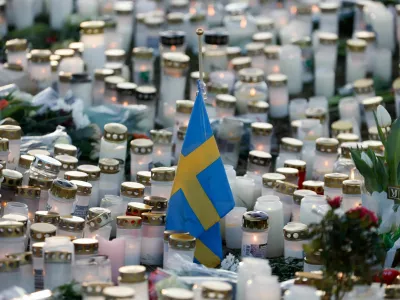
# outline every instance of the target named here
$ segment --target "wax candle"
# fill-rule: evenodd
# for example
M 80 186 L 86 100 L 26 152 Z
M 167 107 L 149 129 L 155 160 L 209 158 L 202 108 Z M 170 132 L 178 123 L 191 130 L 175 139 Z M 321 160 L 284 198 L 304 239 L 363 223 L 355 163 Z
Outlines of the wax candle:
M 115 1 L 113 9 L 114 9 L 115 17 L 117 25 L 116 32 L 120 37 L 122 42 L 121 45 L 123 50 L 128 50 L 133 33 L 134 26 L 133 22 L 134 18 L 133 9 L 134 11 L 134 6 L 132 2 L 128 1 Z
M 232 68 L 235 72 L 237 78 L 240 70 L 251 67 L 251 58 L 247 56 L 239 56 L 230 60 L 230 64 L 232 65 Z
M 108 65 L 117 67 L 122 68 L 122 73 L 117 75 L 120 75 L 126 80 L 129 81 L 131 77 L 129 69 L 127 65 L 125 65 L 126 55 L 126 51 L 122 49 L 109 49 L 105 51 L 106 61 L 105 67 L 107 68 Z M 113 73 L 117 76 L 116 72 Z
M 99 167 L 90 165 L 81 165 L 79 166 L 78 167 L 78 171 L 86 173 L 88 176 L 88 183 L 90 183 L 92 187 L 91 192 L 89 204 L 89 208 L 91 207 L 95 207 L 99 205 L 99 185 L 100 173 L 101 171 Z
M 301 92 L 303 88 L 302 71 L 302 58 L 301 51 L 299 47 L 294 45 L 286 45 L 281 48 L 280 57 L 280 73 L 287 75 L 287 86 L 289 94 L 297 94 Z
M 268 123 L 258 122 L 254 122 L 252 123 L 251 124 L 251 140 L 250 142 L 253 148 L 254 149 L 260 151 L 264 151 L 269 153 L 271 150 L 271 142 L 273 126 L 272 125 Z
M 127 147 L 127 127 L 121 124 L 117 123 L 109 123 L 104 126 L 104 134 L 101 140 L 99 159 L 106 158 L 116 158 L 125 161 L 126 157 Z
M 110 238 L 112 228 L 111 224 L 112 218 L 110 209 L 97 207 L 93 207 L 89 209 L 87 219 L 86 225 L 84 231 L 84 238 L 97 238 L 95 237 L 100 236 L 108 241 Z
M 296 189 L 297 189 L 297 185 L 291 183 L 278 180 L 277 180 L 275 184 L 274 191 L 274 195 L 278 196 L 283 205 L 284 220 L 284 224 L 287 224 L 290 220 L 290 219 L 292 213 L 293 199 L 293 194 Z
M 272 195 L 274 194 L 273 190 L 275 186 L 277 180 L 279 180 L 283 181 L 287 178 L 285 176 L 279 173 L 267 173 L 262 175 L 262 196 L 271 195 Z
M 334 167 L 333 171 L 337 173 L 342 173 L 348 175 L 350 179 L 354 179 L 359 176 L 361 176 L 357 170 L 355 166 L 354 162 L 351 157 L 350 150 L 351 149 L 356 149 L 358 148 L 366 150 L 367 148 L 366 146 L 361 143 L 355 142 L 345 142 L 341 144 L 341 155 L 337 161 L 334 165 Z M 358 135 L 357 137 L 357 142 L 358 140 Z
M 297 182 L 293 181 L 294 184 L 298 185 L 298 188 L 301 189 L 306 176 L 306 162 L 301 160 L 286 160 L 284 163 L 284 169 L 289 169 L 290 175 L 291 174 L 296 173 L 291 170 L 290 169 L 296 169 L 298 170 L 297 177 Z M 291 182 L 291 180 L 295 180 L 294 179 L 289 177 L 282 181 L 287 181 Z M 286 176 L 284 173 L 280 172 L 276 171 Z
M 59 72 L 66 72 L 74 74 L 77 73 L 84 73 L 84 63 L 81 57 L 76 55 L 75 54 L 75 50 L 67 48 L 68 49 L 59 49 L 54 52 L 55 55 L 59 55 L 60 59 L 58 69 Z
M 378 107 L 382 102 L 383 98 L 379 96 L 375 97 L 369 98 L 367 98 L 362 101 L 363 106 L 365 113 L 365 120 L 368 128 L 370 128 L 376 125 L 374 115 Z
M 105 63 L 105 54 L 104 56 L 105 46 L 104 29 L 105 23 L 102 21 L 87 21 L 80 24 L 81 32 L 81 41 L 83 44 L 84 49 L 83 52 L 83 59 L 86 64 L 88 73 L 93 75 L 95 68 L 102 68 Z
M 143 224 L 142 230 L 141 261 L 142 264 L 153 265 L 161 265 L 163 258 L 163 236 L 165 228 L 165 214 L 144 213 L 142 214 Z
M 217 133 L 217 142 L 218 146 L 221 156 L 222 161 L 226 164 L 236 167 L 238 162 L 240 142 L 242 137 L 243 131 L 243 123 L 239 120 L 232 118 L 223 118 Z
M 312 73 L 313 57 L 313 52 L 312 48 L 311 39 L 309 36 L 300 37 L 300 38 L 292 40 L 292 44 L 298 46 L 301 50 L 302 60 L 303 72 L 302 76 L 303 82 L 307 83 L 312 82 L 314 77 Z
M 256 174 L 261 176 L 263 174 L 269 172 L 269 169 L 271 164 L 272 156 L 268 153 L 264 151 L 257 150 L 253 150 L 249 152 L 249 156 L 248 160 L 247 171 L 252 172 Z
M 73 236 L 74 238 L 78 238 L 78 239 L 83 237 L 83 231 L 85 224 L 85 219 L 81 217 L 66 215 L 68 216 L 61 216 L 60 219 L 58 226 L 57 233 L 58 236 Z
M 55 179 L 49 192 L 49 196 L 46 208 L 50 211 L 59 213 L 61 215 L 70 215 L 73 210 L 73 204 L 76 200 L 77 186 L 73 183 L 69 181 L 62 179 Z
M 101 171 L 99 186 L 99 199 L 102 199 L 106 195 L 117 195 L 119 191 L 120 180 L 119 171 L 119 164 L 118 160 L 109 158 L 104 158 L 99 160 L 99 167 Z
M 36 211 L 34 215 L 34 223 L 45 223 L 54 224 L 52 225 L 58 226 L 58 224 L 60 220 L 60 216 L 59 214 L 55 212 L 43 211 Z M 54 231 L 54 235 L 57 228 L 58 227 L 55 227 Z
M 342 191 L 343 195 L 342 202 L 342 207 L 344 211 L 347 211 L 351 209 L 356 207 L 361 206 L 362 202 L 361 197 L 361 183 L 363 183 L 359 180 L 344 180 L 342 184 Z
M 243 234 L 242 238 L 241 257 L 248 257 L 265 258 L 267 253 L 266 251 L 267 247 L 268 237 L 268 222 L 269 218 L 268 214 L 262 211 L 251 211 L 243 214 L 242 225 Z
M 254 208 L 255 209 L 263 211 L 267 213 L 269 217 L 269 233 L 266 257 L 270 258 L 274 257 L 278 257 L 283 255 L 284 247 L 284 242 L 282 229 L 284 225 L 283 205 L 277 196 L 273 195 L 269 195 L 258 198 L 256 205 Z
M 36 84 L 40 91 L 41 90 L 51 85 L 51 69 L 50 60 L 51 50 L 44 50 L 34 49 L 30 51 L 31 56 L 29 70 L 30 77 Z
M 73 240 L 75 259 L 76 261 L 93 257 L 97 256 L 98 252 L 98 249 L 99 245 L 97 240 L 96 239 L 88 238 L 78 238 L 74 240 Z M 78 282 L 77 277 L 81 277 L 80 278 L 84 277 L 83 274 L 77 274 L 77 270 L 73 270 L 75 274 L 74 277 Z M 80 270 L 81 272 L 84 270 Z
M 214 71 L 210 73 L 210 82 L 214 83 L 218 85 L 223 85 L 223 86 L 227 85 L 228 91 L 231 92 L 233 88 L 235 81 L 235 76 L 233 72 L 234 71 L 225 70 L 221 70 L 219 71 Z
M 265 65 L 265 73 L 266 75 L 270 75 L 276 73 L 280 73 L 280 61 L 279 56 L 280 58 L 281 47 L 279 46 L 272 45 L 270 46 L 266 46 L 264 49 L 264 54 L 266 58 Z
M 271 32 L 266 31 L 263 31 L 253 34 L 252 39 L 256 44 L 261 43 L 262 43 L 265 45 L 263 46 L 275 44 L 274 43 L 274 34 Z M 261 52 L 263 52 L 262 50 Z
M 138 265 L 129 265 L 121 267 L 118 271 L 120 275 L 118 278 L 118 285 L 125 287 L 131 287 L 135 292 L 135 297 L 145 300 L 148 300 L 149 298 L 148 284 L 146 272 L 146 267 Z
M 297 189 L 293 194 L 293 201 L 292 212 L 292 216 L 291 218 L 292 222 L 299 222 L 300 220 L 300 212 L 301 202 L 304 197 L 308 195 L 317 195 L 314 191 L 301 189 Z
M 338 38 L 337 34 L 333 33 L 325 32 L 320 32 L 317 34 L 318 42 L 318 46 L 315 50 L 315 56 L 314 60 L 315 64 L 315 70 L 321 69 L 327 69 L 334 70 L 336 69 L 337 49 L 337 42 Z
M 145 196 L 150 196 L 151 194 L 151 172 L 149 171 L 139 171 L 138 173 L 137 171 L 136 178 L 137 182 L 143 184 L 145 187 Z
M 299 173 L 298 169 L 289 167 L 284 167 L 280 168 L 277 168 L 275 172 L 281 174 L 285 176 L 285 180 L 283 181 L 287 182 L 297 185 L 299 180 Z
M 307 243 L 308 238 L 308 226 L 304 224 L 295 222 L 290 222 L 283 227 L 283 232 L 285 241 L 284 244 L 284 252 L 285 258 L 292 257 L 302 259 L 304 256 L 303 245 Z
M 176 140 L 178 128 L 183 126 L 187 127 L 189 122 L 190 116 L 193 108 L 194 102 L 190 100 L 177 100 L 176 103 L 176 108 L 175 121 L 174 128 L 173 139 Z
M 171 132 L 164 130 L 151 130 L 150 132 L 153 143 L 154 141 L 153 154 L 153 164 L 160 164 L 164 166 L 171 166 L 172 150 L 172 138 L 173 134 Z
M 131 181 L 135 180 L 137 172 L 142 171 L 148 171 L 152 163 L 152 156 L 154 143 L 150 140 L 146 139 L 136 139 L 131 141 L 130 145 L 131 149 Z
M 170 197 L 172 188 L 173 181 L 175 177 L 175 168 L 169 167 L 161 167 L 157 168 L 152 168 L 151 171 L 151 179 L 152 186 L 151 195 L 154 196 L 158 196 L 163 197 L 167 199 Z
M 100 205 L 100 207 L 105 208 L 107 208 L 111 213 L 111 218 L 115 220 L 118 216 L 123 215 L 126 210 L 126 203 L 124 203 L 123 198 L 114 194 L 108 195 L 110 194 L 106 194 L 101 200 Z M 116 222 L 111 222 L 112 229 L 111 234 L 112 237 L 115 237 L 116 233 Z
M 132 78 L 135 83 L 139 85 L 148 84 L 153 83 L 154 74 L 153 61 L 154 63 L 153 53 L 153 49 L 144 47 L 137 47 L 132 49 Z
M 66 144 L 58 143 L 54 145 L 54 156 L 61 155 L 68 155 L 74 157 L 78 156 L 77 155 L 77 147 L 73 145 L 69 144 Z
M 111 259 L 106 255 L 98 255 L 91 257 L 87 254 L 88 258 L 79 259 L 75 261 L 73 273 L 74 277 L 74 281 L 79 282 L 93 281 L 98 282 L 110 282 L 112 277 L 111 272 L 112 274 L 111 267 Z
M 0 190 L 3 200 L 1 200 L 1 203 L 2 207 L 6 206 L 8 202 L 16 201 L 14 200 L 16 199 L 17 187 L 22 184 L 23 175 L 20 173 L 16 171 L 8 169 L 3 169 L 2 171 L 2 175 L 3 179 L 1 183 L 1 190 Z
M 322 216 L 312 211 L 318 209 L 320 205 L 321 206 L 326 205 L 326 197 L 321 195 L 307 195 L 301 200 L 300 213 L 300 222 L 307 225 L 314 223 L 318 223 L 322 220 Z
M 57 227 L 51 224 L 43 223 L 35 223 L 31 225 L 29 234 L 30 236 L 30 241 L 31 245 L 32 245 L 37 242 L 43 242 L 50 237 L 54 237 L 56 234 Z
M 104 78 L 104 84 L 105 88 L 104 93 L 103 104 L 112 106 L 116 104 L 118 99 L 117 96 L 117 85 L 120 83 L 126 82 L 124 78 L 120 76 L 108 76 Z M 115 72 L 115 70 L 113 70 L 113 75 Z
M 267 76 L 267 81 L 269 88 L 269 94 L 270 114 L 272 118 L 282 118 L 288 116 L 288 110 L 289 96 L 287 84 L 288 79 L 286 75 L 280 74 L 272 74 Z
M 163 298 L 164 299 L 168 299 L 175 300 L 179 299 L 186 300 L 190 300 L 194 299 L 194 294 L 193 292 L 183 288 L 166 288 L 161 290 L 161 294 Z
M 247 114 L 244 116 L 250 120 L 254 122 L 267 122 L 268 120 L 268 115 L 269 105 L 267 102 L 263 101 L 251 101 L 247 103 Z
M 359 132 L 359 130 L 361 123 L 360 106 L 358 102 L 355 98 L 351 97 L 345 97 L 340 100 L 339 105 L 339 111 L 340 119 L 344 120 L 348 120 L 352 125 L 353 132 Z
M 91 199 L 92 187 L 91 183 L 83 181 L 77 180 L 70 181 L 77 185 L 77 191 L 76 202 L 74 208 L 73 214 L 74 216 L 78 216 L 82 218 L 86 218 L 87 212 L 88 211 Z
M 285 161 L 288 160 L 292 159 L 296 160 L 301 158 L 301 151 L 303 146 L 303 142 L 297 139 L 292 138 L 288 137 L 283 137 L 281 140 L 280 150 L 279 155 L 276 162 L 276 168 L 284 167 L 283 166 Z
M 239 114 L 243 114 L 247 112 L 247 103 L 251 101 L 266 101 L 267 97 L 267 86 L 265 82 L 264 72 L 260 69 L 252 68 L 246 68 L 239 71 L 239 81 L 235 85 L 235 90 L 234 95 L 237 99 L 237 106 Z
M 324 179 L 324 195 L 331 199 L 337 196 L 341 196 L 342 195 L 342 191 L 343 181 L 347 180 L 350 177 L 346 174 L 338 173 L 328 173 L 330 174 L 325 174 Z
M 306 162 L 307 168 L 312 171 L 313 165 L 313 160 L 315 153 L 315 140 L 319 137 L 323 136 L 323 129 L 320 120 L 310 119 L 301 120 L 300 125 L 298 129 L 298 138 L 303 141 L 303 148 L 301 154 L 301 159 Z M 312 172 L 307 172 L 307 179 L 310 179 L 312 176 Z
M 222 84 L 214 82 L 208 82 L 207 85 L 207 95 L 206 104 L 208 104 L 213 107 L 217 106 L 216 105 L 216 96 L 220 94 L 227 94 L 231 91 L 229 91 L 229 86 L 226 84 Z M 214 72 L 217 73 L 219 73 L 219 71 Z
M 144 193 L 145 186 L 140 183 L 134 182 L 123 182 L 121 185 L 120 194 L 123 200 L 124 204 L 124 211 L 126 211 L 128 203 L 132 202 L 136 202 L 143 203 Z
M 167 269 L 171 269 L 173 270 L 179 268 L 179 263 L 175 260 L 178 255 L 180 258 L 188 262 L 193 262 L 196 244 L 196 238 L 188 234 L 184 233 L 185 234 L 179 233 L 174 233 L 169 236 L 169 245 L 167 257 L 167 262 L 163 264 L 166 265 Z
M 365 140 L 367 141 L 363 141 L 363 145 L 367 147 L 367 148 L 372 150 L 375 154 L 380 155 L 384 155 L 384 146 L 382 142 L 381 141 L 369 140 Z
M 0 250 L 0 258 L 5 258 L 7 254 L 14 253 L 20 253 L 24 251 L 25 247 L 25 234 L 26 230 L 23 223 L 15 221 L 7 220 L 2 220 L 0 223 L 0 228 L 2 229 L 2 233 L 0 236 L 1 241 Z
M 319 195 L 323 195 L 324 193 L 324 183 L 325 182 L 321 181 L 308 180 L 303 182 L 303 188 L 306 189 L 311 190 L 315 192 Z
M 368 23 L 376 34 L 377 40 L 377 44 L 378 48 L 387 49 L 393 52 L 395 48 L 395 40 L 393 37 L 395 36 L 394 25 L 394 15 L 389 9 L 384 6 L 376 5 L 367 10 Z
M 335 138 L 339 135 L 345 133 L 353 133 L 353 124 L 351 121 L 343 120 L 339 120 L 332 123 L 331 126 L 332 137 Z M 358 130 L 358 127 L 356 127 L 356 130 Z
M 31 222 L 32 222 L 34 218 L 34 214 L 38 209 L 39 202 L 40 196 L 40 188 L 36 187 L 28 186 L 21 186 L 17 187 L 17 195 L 16 199 L 18 202 L 26 204 L 28 207 L 28 217 Z
M 150 15 L 147 15 L 144 20 L 144 23 L 145 27 L 144 27 L 146 35 L 144 40 L 145 42 L 144 46 L 148 47 L 153 49 L 154 52 L 157 56 L 159 53 L 158 47 L 159 37 L 159 33 L 161 30 L 164 20 L 162 17 Z
M 366 74 L 366 68 L 367 64 L 366 51 L 367 43 L 363 40 L 351 39 L 346 42 L 347 47 L 346 62 L 346 83 L 353 83 L 355 80 L 365 78 Z
M 334 96 L 335 92 L 335 74 L 334 70 L 324 68 L 320 68 L 315 71 L 315 85 L 314 87 L 315 91 L 315 95 L 320 96 L 324 96 L 328 98 Z
M 5 48 L 6 48 L 7 60 L 8 64 L 17 64 L 23 66 L 23 70 L 27 70 L 27 55 L 28 43 L 26 39 L 14 39 L 6 41 Z
M 261 16 L 257 17 L 256 22 L 257 28 L 259 32 L 270 32 L 273 36 L 273 42 L 275 45 L 276 41 L 274 21 L 272 18 L 264 16 Z
M 370 98 L 375 96 L 374 83 L 372 79 L 367 79 L 363 78 L 365 79 L 360 79 L 355 81 L 353 85 L 354 93 L 356 98 L 360 105 L 361 105 L 364 99 Z
M 325 136 L 329 136 L 329 122 L 328 117 L 329 119 L 329 114 L 326 108 L 319 104 L 317 104 L 318 106 L 311 107 L 313 106 L 309 105 L 309 109 L 308 107 L 305 112 L 306 116 L 306 118 L 311 119 L 315 119 L 319 121 L 321 123 L 322 127 L 322 134 Z
M 392 52 L 388 49 L 381 49 L 377 48 L 375 52 L 375 57 L 379 57 L 379 64 L 375 58 L 374 62 L 373 73 L 374 80 L 375 80 L 382 83 L 383 84 L 389 85 L 391 83 L 392 79 Z
M 70 282 L 72 279 L 72 259 L 73 253 L 68 252 L 64 251 L 50 251 L 44 253 L 44 288 L 50 290 L 62 285 L 66 282 Z

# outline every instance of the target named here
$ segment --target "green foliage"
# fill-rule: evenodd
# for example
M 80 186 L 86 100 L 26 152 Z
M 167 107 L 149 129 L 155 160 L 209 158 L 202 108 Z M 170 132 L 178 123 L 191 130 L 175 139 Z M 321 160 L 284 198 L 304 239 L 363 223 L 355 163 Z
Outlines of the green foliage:
M 60 286 L 54 290 L 53 291 L 53 295 L 52 299 L 55 300 L 81 300 L 82 298 L 80 286 L 82 286 L 78 283 L 73 281 L 64 285 Z
M 386 159 L 389 169 L 389 186 L 396 186 L 400 184 L 398 177 L 398 171 L 400 160 L 400 151 L 399 153 L 400 145 L 400 120 L 396 119 L 392 124 L 390 132 L 388 134 L 385 147 L 385 155 Z

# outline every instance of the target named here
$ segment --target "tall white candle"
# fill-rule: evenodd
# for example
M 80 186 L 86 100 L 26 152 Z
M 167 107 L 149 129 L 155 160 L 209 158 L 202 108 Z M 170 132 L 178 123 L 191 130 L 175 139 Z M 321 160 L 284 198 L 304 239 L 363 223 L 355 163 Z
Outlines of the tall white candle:
M 320 68 L 315 71 L 315 86 L 314 88 L 316 97 L 317 96 L 324 96 L 328 98 L 334 96 L 335 92 L 335 72 L 330 69 Z
M 353 83 L 355 80 L 365 78 L 366 74 L 367 66 L 366 49 L 367 43 L 362 40 L 353 39 L 347 40 L 346 67 L 346 83 Z
M 235 207 L 225 216 L 225 238 L 227 247 L 231 249 L 240 249 L 242 240 L 242 233 L 241 224 L 243 215 L 246 211 L 246 207 Z
M 302 199 L 301 203 L 300 212 L 300 222 L 307 225 L 314 223 L 318 223 L 322 220 L 322 216 L 312 211 L 314 210 L 318 210 L 320 206 L 327 205 L 326 198 L 325 196 L 319 195 L 307 195 Z
M 269 89 L 269 101 L 270 107 L 269 107 L 271 118 L 282 118 L 288 115 L 289 92 L 288 94 L 288 76 L 281 74 L 272 74 L 267 76 L 267 81 Z
M 84 47 L 83 58 L 87 66 L 87 70 L 89 74 L 93 74 L 96 68 L 102 68 L 105 63 L 105 53 L 104 55 L 105 48 L 105 44 L 104 29 L 105 23 L 102 21 L 88 21 L 80 24 L 81 30 L 81 41 Z
M 250 211 L 243 214 L 242 225 L 243 234 L 242 238 L 241 257 L 250 257 L 265 258 L 267 254 L 268 230 L 268 221 L 269 219 L 268 214 L 262 211 Z
M 303 88 L 302 73 L 302 59 L 301 50 L 298 46 L 290 45 L 286 45 L 281 48 L 280 59 L 280 64 L 281 72 L 287 76 L 287 83 L 289 94 L 297 94 L 301 92 Z
M 337 42 L 338 38 L 337 34 L 325 32 L 320 32 L 315 35 L 318 41 L 318 45 L 315 51 L 315 55 L 314 59 L 315 63 L 315 69 L 323 68 L 327 68 L 332 70 L 336 70 L 337 48 Z
M 379 59 L 374 59 L 374 65 L 373 72 L 374 80 L 383 84 L 388 85 L 391 83 L 392 79 L 392 52 L 388 49 L 381 49 L 377 48 L 375 52 L 375 58 L 379 56 Z
M 356 207 L 361 206 L 362 202 L 361 197 L 361 186 L 362 182 L 359 180 L 344 180 L 343 183 L 342 190 L 343 194 L 342 203 L 342 207 L 344 211 L 347 211 L 351 209 Z

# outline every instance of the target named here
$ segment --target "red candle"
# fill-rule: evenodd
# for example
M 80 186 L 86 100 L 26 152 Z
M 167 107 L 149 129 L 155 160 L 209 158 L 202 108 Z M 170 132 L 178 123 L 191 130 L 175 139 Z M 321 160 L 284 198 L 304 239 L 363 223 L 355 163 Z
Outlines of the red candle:
M 305 181 L 306 175 L 306 162 L 301 160 L 287 160 L 284 162 L 284 166 L 290 168 L 294 168 L 298 170 L 298 189 L 303 189 L 303 182 Z

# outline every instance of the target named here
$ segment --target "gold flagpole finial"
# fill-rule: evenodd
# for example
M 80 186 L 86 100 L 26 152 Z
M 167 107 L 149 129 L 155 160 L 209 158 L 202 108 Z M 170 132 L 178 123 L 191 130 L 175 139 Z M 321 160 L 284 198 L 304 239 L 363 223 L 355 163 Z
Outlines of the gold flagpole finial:
M 198 28 L 196 31 L 197 36 L 198 34 L 198 39 L 199 55 L 198 53 L 199 61 L 199 77 L 201 82 L 203 83 L 203 65 L 202 48 L 202 37 L 204 33 L 204 31 L 202 28 Z

